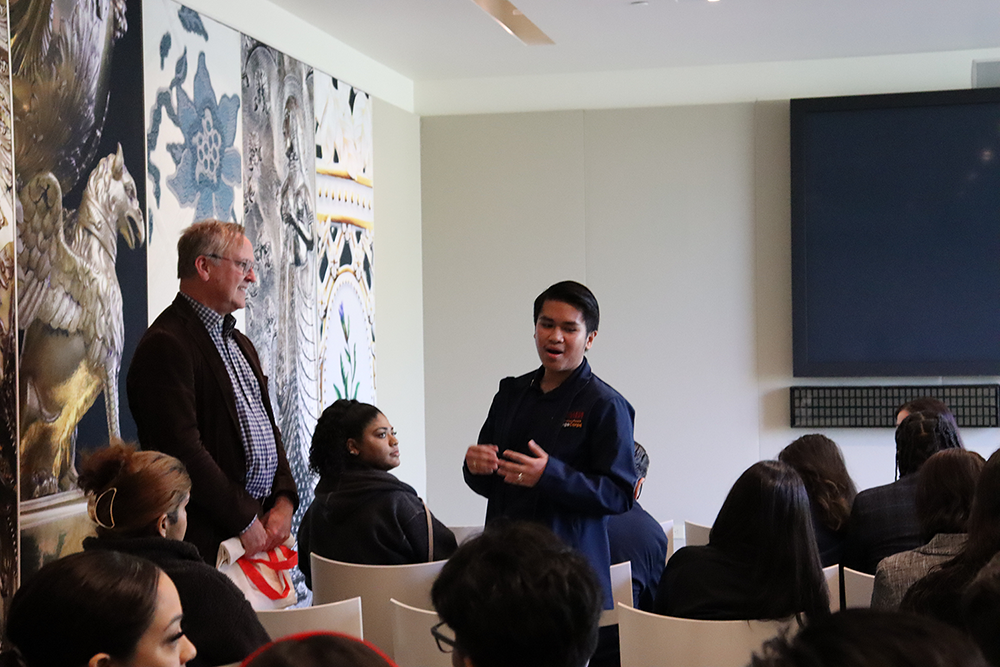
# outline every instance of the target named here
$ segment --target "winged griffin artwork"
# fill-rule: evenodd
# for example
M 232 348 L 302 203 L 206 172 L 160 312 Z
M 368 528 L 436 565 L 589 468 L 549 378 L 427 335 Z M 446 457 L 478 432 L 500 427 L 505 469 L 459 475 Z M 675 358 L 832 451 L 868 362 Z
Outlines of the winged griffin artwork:
M 67 208 L 63 199 L 77 186 L 96 156 L 108 106 L 112 48 L 126 32 L 126 0 L 13 0 L 10 8 L 18 200 L 18 320 L 22 333 L 19 380 L 21 497 L 26 500 L 75 487 L 74 453 L 77 424 L 103 392 L 109 437 L 120 435 L 118 383 L 124 336 L 122 294 L 116 273 L 118 233 L 132 249 L 145 242 L 145 223 L 134 180 L 126 168 L 121 148 L 101 159 L 89 173 L 77 210 Z

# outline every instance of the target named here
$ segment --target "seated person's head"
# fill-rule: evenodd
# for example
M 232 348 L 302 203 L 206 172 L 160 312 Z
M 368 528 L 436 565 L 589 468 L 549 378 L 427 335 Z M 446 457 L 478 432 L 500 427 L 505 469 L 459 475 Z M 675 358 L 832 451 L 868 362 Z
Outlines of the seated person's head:
M 453 665 L 466 667 L 583 667 L 596 649 L 603 593 L 595 574 L 585 558 L 565 545 L 547 528 L 531 523 L 505 523 L 491 526 L 481 535 L 461 545 L 444 566 L 432 589 L 432 600 L 439 616 L 455 634 Z
M 767 641 L 760 652 L 753 657 L 750 667 L 987 667 L 987 663 L 973 642 L 959 631 L 930 618 L 901 613 L 866 609 L 848 609 L 825 618 L 812 621 L 796 634 Z
M 939 451 L 963 447 L 954 422 L 934 413 L 924 411 L 912 413 L 901 421 L 895 432 L 896 450 L 896 461 L 900 476 L 916 473 L 928 458 Z
M 318 421 L 313 435 L 309 461 L 311 469 L 322 476 L 336 476 L 349 466 L 358 466 L 387 471 L 399 466 L 398 441 L 395 436 L 395 432 L 385 416 L 375 406 L 352 399 L 339 399 L 325 409 Z
M 634 497 L 637 501 L 641 493 L 642 487 L 648 472 L 649 462 L 649 458 L 647 453 L 643 446 L 639 443 L 635 441 L 634 446 L 634 463 L 637 479 L 634 493 Z
M 848 472 L 840 449 L 833 440 L 821 434 L 809 434 L 800 437 L 788 445 L 779 453 L 778 460 L 793 467 L 802 479 L 811 500 L 817 508 L 821 522 L 831 530 L 838 531 L 846 527 L 856 492 L 856 487 Z
M 923 540 L 928 541 L 939 533 L 965 533 L 975 491 L 980 473 L 986 461 L 977 453 L 962 449 L 948 449 L 932 455 L 920 468 L 916 494 L 916 510 Z
M 755 618 L 772 619 L 783 618 L 799 612 L 824 614 L 829 612 L 828 594 L 820 563 L 812 522 L 808 495 L 801 479 L 792 467 L 779 461 L 760 461 L 749 468 L 737 479 L 724 502 L 712 527 L 709 544 L 738 558 L 753 559 L 757 593 Z
M 916 412 L 929 412 L 946 418 L 954 424 L 955 420 L 954 416 L 947 404 L 940 400 L 932 397 L 924 397 L 916 398 L 906 402 L 897 408 L 895 418 L 895 423 L 897 426 L 908 416 Z
M 48 564 L 24 582 L 13 598 L 7 618 L 6 633 L 8 640 L 17 648 L 28 667 L 180 667 L 195 656 L 196 651 L 181 631 L 182 609 L 177 592 L 169 577 L 151 562 L 124 553 L 109 551 L 94 551 L 73 554 Z
M 96 531 L 99 537 L 143 537 L 159 535 L 173 539 L 183 540 L 187 526 L 186 506 L 190 497 L 191 482 L 184 466 L 178 459 L 160 452 L 150 451 L 137 451 L 131 446 L 116 442 L 88 456 L 80 466 L 79 485 L 88 495 L 88 513 L 97 526 Z
M 243 662 L 243 667 L 396 667 L 393 662 L 372 645 L 344 634 L 321 632 L 312 632 L 285 637 L 270 643 L 262 647 Z

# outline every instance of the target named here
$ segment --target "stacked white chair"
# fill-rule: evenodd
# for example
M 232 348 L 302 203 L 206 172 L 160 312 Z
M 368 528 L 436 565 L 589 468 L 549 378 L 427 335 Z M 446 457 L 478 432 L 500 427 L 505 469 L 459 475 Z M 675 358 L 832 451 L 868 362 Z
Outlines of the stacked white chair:
M 612 596 L 615 607 L 609 610 L 603 610 L 600 622 L 601 626 L 615 625 L 618 621 L 617 605 L 622 604 L 629 607 L 633 607 L 633 595 L 630 560 L 610 566 L 611 574 Z
M 435 640 L 430 631 L 440 620 L 436 612 L 411 606 L 392 599 L 394 658 L 399 667 L 452 667 L 451 656 L 440 651 Z
M 322 604 L 357 597 L 361 598 L 365 639 L 374 644 L 389 655 L 393 657 L 393 635 L 391 598 L 412 606 L 423 609 L 431 609 L 430 591 L 434 581 L 446 561 L 405 565 L 361 565 L 331 560 L 311 553 L 311 575 L 314 604 Z
M 350 599 L 307 607 L 276 610 L 257 610 L 256 615 L 272 640 L 276 640 L 289 635 L 304 632 L 322 631 L 337 632 L 363 639 L 362 604 L 360 597 L 354 597 Z
M 668 539 L 668 546 L 666 558 L 668 561 L 674 551 L 674 520 L 660 521 L 659 523 Z
M 685 546 L 703 546 L 708 544 L 710 535 L 711 527 L 687 521 L 685 521 Z
M 795 621 L 725 621 L 692 620 L 657 615 L 619 605 L 619 630 L 621 649 L 621 667 L 744 667 L 764 642 L 776 636 Z
M 477 525 L 473 526 L 450 526 L 448 527 L 453 533 L 458 544 L 462 544 L 469 539 L 482 533 L 484 529 L 484 525 Z
M 844 576 L 843 580 L 845 603 L 846 608 L 867 608 L 871 606 L 871 601 L 874 585 L 875 576 L 857 571 L 846 567 L 842 569 Z
M 823 568 L 824 577 L 827 585 L 830 603 L 831 612 L 837 612 L 840 608 L 840 586 L 839 565 L 833 565 Z

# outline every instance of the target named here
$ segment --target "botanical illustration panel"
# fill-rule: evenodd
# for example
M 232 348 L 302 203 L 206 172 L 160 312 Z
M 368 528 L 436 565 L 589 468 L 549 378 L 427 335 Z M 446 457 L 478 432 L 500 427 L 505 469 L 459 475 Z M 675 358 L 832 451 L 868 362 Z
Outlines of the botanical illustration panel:
M 324 407 L 339 398 L 351 398 L 375 404 L 375 350 L 374 299 L 372 278 L 374 221 L 372 203 L 373 182 L 372 107 L 368 94 L 330 76 L 315 72 L 317 218 L 319 224 L 318 301 L 320 324 L 319 353 L 320 400 Z
M 154 317 L 172 301 L 176 292 L 176 243 L 182 230 L 194 222 L 209 218 L 243 223 L 242 207 L 240 33 L 171 0 L 144 0 L 144 51 L 148 176 L 146 183 L 150 239 L 148 257 L 150 315 Z
M 255 247 L 256 281 L 248 291 L 246 314 L 247 334 L 254 343 L 270 381 L 271 397 L 288 459 L 303 498 L 293 529 L 310 502 L 315 481 L 307 469 L 311 437 L 320 409 L 317 375 L 317 230 L 315 210 L 314 121 L 312 85 L 312 68 L 247 36 L 242 37 L 243 89 L 244 206 L 246 234 Z

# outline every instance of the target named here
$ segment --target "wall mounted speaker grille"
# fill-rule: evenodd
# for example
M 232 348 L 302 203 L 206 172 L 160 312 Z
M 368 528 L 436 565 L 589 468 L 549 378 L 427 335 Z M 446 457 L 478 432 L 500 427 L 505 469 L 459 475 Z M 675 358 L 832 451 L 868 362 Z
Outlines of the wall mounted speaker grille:
M 1000 404 L 1000 384 L 983 385 L 885 386 L 822 387 L 816 386 L 790 387 L 791 427 L 825 427 L 829 428 L 874 427 L 895 428 L 895 410 L 904 403 L 915 398 L 929 396 L 942 400 L 951 408 L 960 427 L 997 427 Z

